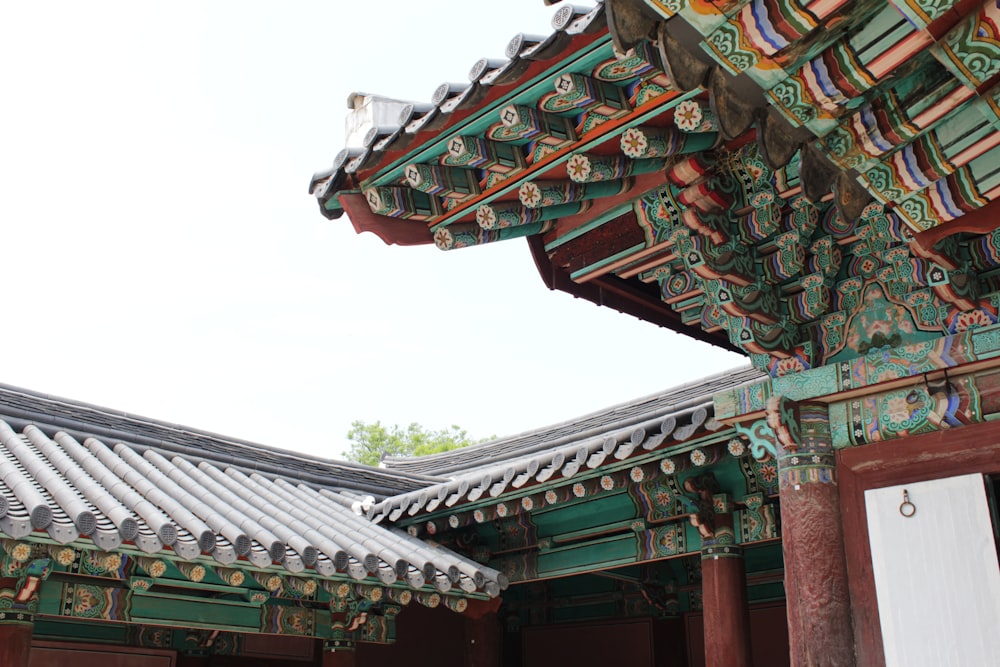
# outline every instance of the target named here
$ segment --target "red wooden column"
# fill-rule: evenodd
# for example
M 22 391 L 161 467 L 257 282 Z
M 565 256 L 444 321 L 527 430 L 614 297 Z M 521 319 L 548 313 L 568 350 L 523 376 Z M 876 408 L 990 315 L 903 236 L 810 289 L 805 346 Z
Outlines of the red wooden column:
M 347 640 L 328 640 L 324 642 L 322 667 L 355 667 L 355 646 L 353 641 Z
M 18 575 L 0 578 L 0 599 L 3 603 L 0 607 L 0 664 L 4 667 L 28 667 L 33 629 L 34 614 L 37 609 L 39 587 L 48 575 L 50 562 L 48 559 L 31 559 L 31 546 L 20 544 L 13 547 L 2 559 L 4 571 Z
M 774 396 L 768 403 L 768 423 L 777 435 L 782 534 L 791 662 L 793 666 L 843 667 L 856 665 L 840 501 L 827 405 L 815 403 L 794 403 Z
M 703 536 L 701 560 L 705 654 L 705 667 L 752 667 L 752 662 L 746 577 L 742 548 L 736 544 L 729 497 L 723 494 L 714 496 L 714 509 L 722 511 L 714 516 L 714 528 L 710 536 Z
M 0 620 L 0 665 L 7 667 L 28 667 L 29 663 L 33 624 L 29 622 L 23 622 Z
M 474 600 L 470 601 L 464 613 L 465 630 L 466 658 L 465 664 L 469 667 L 500 667 L 501 661 L 502 632 L 498 612 L 501 601 L 500 597 L 484 601 Z

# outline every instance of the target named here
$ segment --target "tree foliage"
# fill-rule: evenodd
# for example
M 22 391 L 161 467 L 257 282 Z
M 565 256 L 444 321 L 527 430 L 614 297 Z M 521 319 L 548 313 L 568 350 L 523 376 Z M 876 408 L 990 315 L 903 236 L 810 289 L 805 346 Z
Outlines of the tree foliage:
M 380 420 L 370 424 L 360 420 L 355 420 L 347 436 L 351 446 L 345 455 L 348 460 L 373 466 L 377 466 L 384 457 L 407 456 L 420 456 L 452 450 L 487 440 L 470 438 L 465 430 L 456 425 L 440 430 L 429 430 L 416 423 L 412 423 L 404 429 L 397 425 L 389 427 L 382 425 Z

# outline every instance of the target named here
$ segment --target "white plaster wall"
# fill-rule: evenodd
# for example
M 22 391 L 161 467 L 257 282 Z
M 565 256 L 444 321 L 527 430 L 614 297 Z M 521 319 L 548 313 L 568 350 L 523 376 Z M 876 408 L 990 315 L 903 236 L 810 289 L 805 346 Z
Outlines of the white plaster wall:
M 982 667 L 1000 664 L 1000 572 L 983 477 L 977 474 L 870 490 L 865 493 L 875 583 L 887 666 Z M 907 519 L 900 512 L 904 488 L 917 511 Z

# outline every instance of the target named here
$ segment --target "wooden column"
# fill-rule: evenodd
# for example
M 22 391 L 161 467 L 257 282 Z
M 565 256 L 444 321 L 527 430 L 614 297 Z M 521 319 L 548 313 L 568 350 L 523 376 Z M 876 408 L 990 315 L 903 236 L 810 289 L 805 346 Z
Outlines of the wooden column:
M 322 667 L 355 667 L 355 646 L 353 641 L 347 640 L 328 640 L 324 642 Z
M 32 547 L 22 543 L 9 548 L 7 553 L 0 560 L 5 572 L 14 575 L 0 578 L 0 658 L 0 664 L 4 667 L 28 667 L 30 654 L 34 615 L 37 610 L 39 588 L 49 572 L 51 560 L 45 559 L 31 559 Z
M 0 621 L 0 665 L 7 667 L 28 667 L 29 663 L 33 624 L 29 622 L 12 622 Z
M 855 665 L 855 654 L 841 512 L 827 405 L 806 403 L 794 404 L 780 397 L 773 397 L 768 404 L 768 423 L 777 435 L 782 534 L 791 662 L 793 666 L 847 667 Z
M 500 597 L 485 601 L 470 601 L 464 613 L 465 631 L 465 664 L 469 667 L 501 667 L 501 658 L 502 634 L 498 610 L 501 602 Z
M 723 494 L 715 496 L 714 507 L 724 511 L 715 515 L 712 535 L 704 537 L 701 559 L 705 653 L 705 667 L 752 667 L 752 662 L 746 577 L 742 548 L 736 544 L 729 497 Z

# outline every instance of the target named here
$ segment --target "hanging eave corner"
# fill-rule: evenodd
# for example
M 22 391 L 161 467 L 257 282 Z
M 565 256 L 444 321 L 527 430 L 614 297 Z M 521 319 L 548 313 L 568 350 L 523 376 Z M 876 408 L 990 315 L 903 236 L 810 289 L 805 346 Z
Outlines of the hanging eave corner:
M 515 36 L 503 60 L 483 59 L 472 68 L 469 86 L 441 85 L 429 105 L 369 96 L 352 97 L 350 145 L 310 185 L 324 215 L 335 218 L 345 211 L 355 227 L 397 244 L 433 243 L 446 250 L 528 236 L 538 269 L 547 285 L 745 354 L 772 377 L 817 367 L 882 346 L 903 344 L 996 323 L 1000 247 L 993 201 L 1000 195 L 1000 50 L 996 46 L 997 3 L 825 2 L 802 5 L 608 0 L 591 9 L 561 5 L 548 37 Z M 896 321 L 896 339 L 859 331 L 878 311 Z

